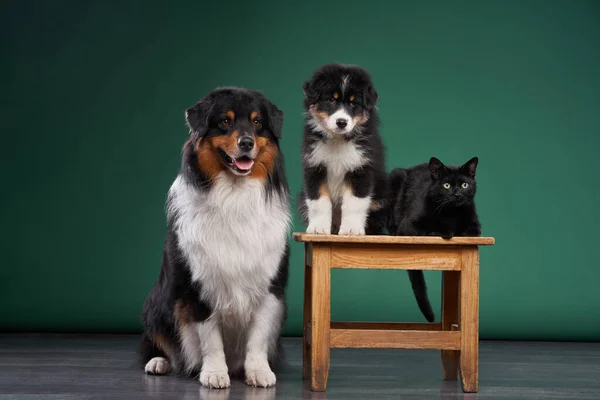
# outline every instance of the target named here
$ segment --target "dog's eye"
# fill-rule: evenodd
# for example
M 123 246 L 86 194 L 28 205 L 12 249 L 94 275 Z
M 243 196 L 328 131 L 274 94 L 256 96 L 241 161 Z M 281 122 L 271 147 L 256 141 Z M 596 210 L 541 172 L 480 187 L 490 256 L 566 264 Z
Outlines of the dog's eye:
M 220 121 L 220 125 L 223 127 L 227 127 L 230 126 L 231 122 L 228 118 L 225 118 Z
M 253 125 L 256 127 L 260 127 L 262 126 L 262 122 L 258 119 L 254 119 L 253 121 Z
M 336 102 L 336 99 L 334 97 L 330 97 L 329 100 L 330 103 L 332 104 Z
M 353 101 L 350 101 L 350 105 L 353 106 L 353 107 L 357 105 L 357 102 L 355 100 L 351 100 Z

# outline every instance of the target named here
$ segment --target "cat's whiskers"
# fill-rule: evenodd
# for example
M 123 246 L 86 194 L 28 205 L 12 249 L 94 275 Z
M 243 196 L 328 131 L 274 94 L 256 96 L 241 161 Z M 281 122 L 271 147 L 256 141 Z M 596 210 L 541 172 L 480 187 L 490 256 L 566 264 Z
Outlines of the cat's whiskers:
M 441 204 L 436 207 L 432 213 L 432 214 L 436 214 L 439 210 L 439 212 L 443 211 L 443 210 L 450 202 L 450 200 L 442 200 Z

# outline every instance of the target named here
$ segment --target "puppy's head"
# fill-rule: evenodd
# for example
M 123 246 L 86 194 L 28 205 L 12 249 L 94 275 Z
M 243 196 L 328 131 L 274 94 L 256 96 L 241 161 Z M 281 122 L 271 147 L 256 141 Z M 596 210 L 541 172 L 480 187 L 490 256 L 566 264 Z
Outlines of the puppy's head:
M 283 113 L 260 92 L 236 88 L 217 88 L 186 111 L 185 116 L 190 130 L 190 143 L 196 152 L 200 169 L 209 177 L 214 177 L 222 171 L 228 171 L 237 176 L 252 176 L 256 178 L 266 178 L 272 171 L 279 152 L 278 140 L 282 137 Z
M 360 131 L 362 126 L 367 123 L 378 100 L 378 95 L 373 86 L 371 78 L 367 71 L 360 67 L 337 64 L 327 64 L 318 69 L 309 80 L 304 83 L 303 88 L 305 99 L 305 106 L 308 110 L 309 123 L 317 130 L 330 137 L 341 135 L 347 135 Z

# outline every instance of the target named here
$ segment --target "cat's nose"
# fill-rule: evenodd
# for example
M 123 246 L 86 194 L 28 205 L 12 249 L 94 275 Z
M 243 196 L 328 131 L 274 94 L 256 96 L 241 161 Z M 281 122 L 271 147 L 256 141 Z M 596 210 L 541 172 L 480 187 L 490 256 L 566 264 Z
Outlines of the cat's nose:
M 459 193 L 454 193 L 454 197 L 457 198 L 459 198 L 463 196 Z

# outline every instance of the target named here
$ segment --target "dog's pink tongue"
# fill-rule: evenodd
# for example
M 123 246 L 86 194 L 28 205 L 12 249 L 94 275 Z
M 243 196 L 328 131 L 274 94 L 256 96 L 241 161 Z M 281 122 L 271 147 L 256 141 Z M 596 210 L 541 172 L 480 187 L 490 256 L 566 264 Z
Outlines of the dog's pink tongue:
M 236 159 L 234 162 L 237 168 L 241 170 L 248 170 L 253 166 L 254 162 L 254 161 L 249 159 L 239 160 Z

